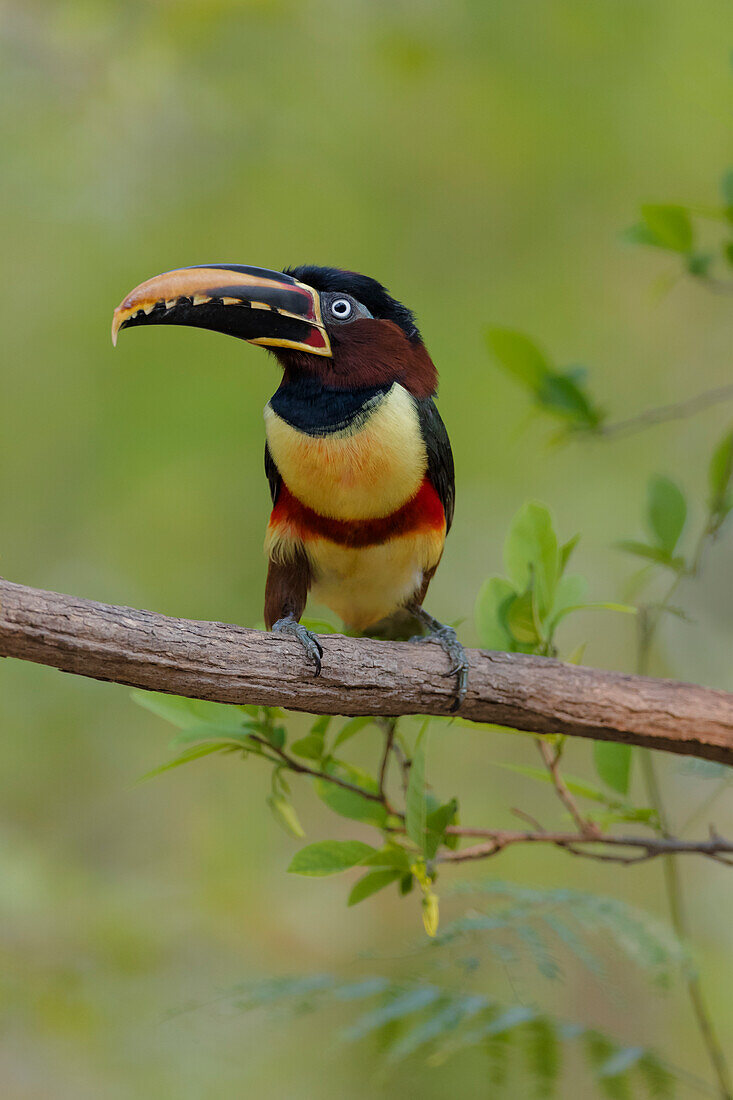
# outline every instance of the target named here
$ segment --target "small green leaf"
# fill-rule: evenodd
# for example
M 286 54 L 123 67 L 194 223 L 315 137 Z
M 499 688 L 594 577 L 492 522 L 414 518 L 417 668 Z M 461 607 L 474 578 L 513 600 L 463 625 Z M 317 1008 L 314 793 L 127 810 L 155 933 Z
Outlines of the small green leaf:
M 676 483 L 667 477 L 658 476 L 651 479 L 648 486 L 647 507 L 647 518 L 650 529 L 659 547 L 672 556 L 685 524 L 687 513 L 687 507 L 684 495 Z
M 336 813 L 344 817 L 364 822 L 381 828 L 386 824 L 387 813 L 384 806 L 378 802 L 323 779 L 315 779 L 315 787 L 318 797 Z M 325 771 L 362 788 L 369 793 L 377 794 L 379 785 L 366 773 L 347 764 L 333 762 L 324 767 Z
M 600 778 L 612 789 L 623 795 L 628 794 L 632 755 L 632 749 L 630 745 L 605 741 L 595 741 L 593 745 L 593 758 L 596 771 Z
M 541 618 L 546 615 L 552 602 L 559 569 L 559 552 L 551 516 L 547 508 L 537 502 L 530 501 L 525 504 L 514 517 L 504 545 L 504 561 L 507 574 L 518 592 L 524 593 L 531 585 L 537 596 L 537 608 Z
M 390 885 L 401 877 L 402 872 L 395 869 L 388 869 L 369 872 L 358 881 L 350 892 L 347 904 L 350 907 L 362 901 Z
M 440 845 L 447 839 L 455 842 L 459 839 L 452 834 L 446 839 L 445 831 L 448 826 L 454 824 L 458 808 L 457 800 L 455 798 L 428 813 L 426 821 L 427 835 L 425 845 L 425 854 L 427 859 L 434 858 Z
M 577 665 L 581 665 L 585 651 L 587 643 L 580 643 L 565 659 L 566 663 Z
M 733 169 L 728 169 L 721 178 L 720 188 L 722 197 L 726 208 L 726 216 L 729 221 L 733 221 Z
M 208 731 L 217 730 L 221 733 L 240 733 L 244 728 L 251 729 L 252 723 L 244 718 L 238 707 L 227 704 L 222 704 L 136 689 L 131 692 L 131 697 L 136 704 L 163 718 L 181 730 L 186 730 L 203 727 Z
M 694 239 L 693 226 L 689 210 L 678 204 L 645 204 L 641 209 L 643 220 L 653 239 L 653 243 L 658 247 L 682 253 L 686 253 L 692 250 Z
M 389 867 L 398 869 L 402 871 L 409 871 L 411 864 L 411 858 L 404 848 L 394 844 L 389 843 L 362 861 L 363 866 Z
M 220 752 L 231 751 L 231 742 L 217 742 L 212 744 L 200 745 L 187 751 L 174 759 L 163 764 L 147 772 L 141 777 L 141 781 L 147 780 L 168 771 L 208 755 Z
M 505 615 L 507 607 L 516 593 L 512 585 L 503 578 L 496 576 L 488 579 L 481 587 L 475 604 L 475 624 L 480 643 L 483 648 L 504 651 L 511 648 L 511 637 L 507 629 Z
M 587 593 L 587 580 L 580 575 L 567 575 L 560 578 L 556 587 L 554 599 L 549 618 L 553 629 L 566 614 L 584 603 Z
M 490 350 L 503 368 L 532 391 L 538 393 L 551 369 L 543 352 L 527 337 L 521 333 L 507 329 L 492 327 L 487 330 L 487 342 Z
M 288 868 L 288 872 L 308 876 L 318 877 L 336 874 L 359 864 L 375 852 L 374 848 L 360 841 L 343 841 L 329 840 L 308 845 L 296 853 Z
M 256 752 L 260 751 L 258 744 L 250 739 L 250 729 L 246 728 L 225 732 L 222 727 L 201 723 L 188 729 L 182 730 L 171 739 L 170 747 L 175 749 L 189 745 L 216 742 L 220 743 L 227 742 L 232 745 L 238 745 L 249 750 Z
M 570 374 L 553 373 L 547 375 L 537 396 L 540 404 L 548 410 L 571 421 L 575 421 L 580 428 L 596 428 L 600 422 L 602 416 L 594 407 L 578 383 Z
M 714 253 L 708 252 L 690 252 L 686 259 L 686 268 L 690 275 L 703 278 L 707 276 L 715 258 Z
M 616 548 L 622 551 L 665 566 L 679 572 L 685 568 L 685 559 L 679 556 L 673 556 L 667 551 L 659 547 L 652 546 L 637 540 L 622 540 L 614 544 Z
M 620 235 L 621 239 L 627 243 L 631 244 L 649 246 L 658 246 L 658 242 L 657 238 L 651 231 L 645 223 L 637 223 L 622 231 Z
M 709 498 L 709 509 L 713 517 L 725 518 L 729 511 L 733 510 L 733 492 L 731 485 L 733 478 L 733 430 L 730 430 L 720 441 L 716 447 L 711 458 L 708 470 Z
M 431 891 L 427 891 L 422 898 L 422 916 L 424 929 L 427 935 L 432 938 L 436 935 L 439 925 L 439 898 Z
M 347 721 L 334 740 L 332 750 L 333 751 L 363 729 L 374 722 L 374 718 L 369 715 L 364 717 L 354 717 Z
M 575 549 L 580 539 L 580 533 L 578 533 L 570 539 L 559 548 L 559 575 L 563 574 L 567 566 L 571 556 Z
M 570 791 L 574 794 L 616 809 L 625 809 L 626 805 L 610 797 L 600 788 L 583 779 L 563 774 L 563 780 Z M 512 772 L 530 777 L 542 782 L 551 784 L 553 780 L 549 773 L 543 769 L 522 765 L 511 764 L 506 762 L 492 761 L 493 765 Z
M 293 806 L 287 799 L 280 795 L 273 794 L 266 799 L 267 803 L 278 823 L 282 825 L 289 834 L 297 838 L 301 838 L 305 836 L 305 832 L 302 827 Z
M 405 825 L 407 836 L 422 850 L 425 843 L 426 814 L 427 816 L 425 782 L 425 755 L 424 744 L 429 724 L 427 720 L 423 725 L 418 735 L 410 769 L 405 804 Z
M 324 754 L 324 739 L 323 734 L 311 733 L 294 742 L 291 747 L 291 751 L 296 755 L 305 758 L 320 761 Z
M 422 1010 L 440 998 L 441 990 L 432 986 L 421 986 L 415 989 L 409 990 L 390 1000 L 385 1004 L 358 1018 L 356 1022 L 343 1033 L 343 1038 L 349 1041 L 360 1039 L 392 1022 Z
M 508 606 L 506 615 L 507 625 L 514 639 L 519 643 L 525 645 L 536 645 L 542 640 L 536 622 L 533 592 L 529 590 L 521 595 L 515 597 Z
M 642 1048 L 634 1047 L 627 1047 L 617 1051 L 606 1061 L 601 1066 L 597 1072 L 600 1077 L 612 1077 L 619 1076 L 638 1063 L 645 1053 Z

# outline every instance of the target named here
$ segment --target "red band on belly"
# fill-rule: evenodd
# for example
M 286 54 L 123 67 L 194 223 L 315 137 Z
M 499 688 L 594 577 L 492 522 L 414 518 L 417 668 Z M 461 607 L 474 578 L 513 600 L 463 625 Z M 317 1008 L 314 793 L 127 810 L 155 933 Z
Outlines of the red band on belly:
M 283 482 L 280 487 L 277 501 L 269 521 L 270 528 L 290 527 L 292 534 L 306 542 L 310 539 L 324 538 L 342 545 L 356 548 L 382 544 L 390 539 L 422 529 L 439 530 L 445 526 L 444 509 L 436 491 L 428 479 L 424 478 L 417 494 L 396 511 L 385 517 L 361 520 L 338 520 L 323 516 L 309 508 L 292 495 Z

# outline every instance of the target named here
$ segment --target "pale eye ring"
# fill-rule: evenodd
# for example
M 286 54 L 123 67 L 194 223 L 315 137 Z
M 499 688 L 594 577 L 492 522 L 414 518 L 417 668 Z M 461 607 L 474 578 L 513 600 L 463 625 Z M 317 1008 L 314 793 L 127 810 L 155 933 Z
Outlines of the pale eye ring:
M 352 303 L 347 298 L 336 298 L 331 304 L 330 309 L 333 316 L 339 320 L 345 320 L 349 318 L 353 311 Z

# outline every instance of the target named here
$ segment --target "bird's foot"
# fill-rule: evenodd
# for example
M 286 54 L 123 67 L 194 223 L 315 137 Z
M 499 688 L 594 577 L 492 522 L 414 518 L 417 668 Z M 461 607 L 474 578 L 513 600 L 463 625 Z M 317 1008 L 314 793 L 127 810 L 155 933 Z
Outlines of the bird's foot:
M 450 713 L 455 713 L 463 703 L 467 692 L 469 664 L 465 649 L 458 639 L 455 629 L 450 626 L 442 624 L 420 609 L 416 616 L 428 629 L 428 634 L 416 636 L 408 640 L 419 643 L 432 642 L 438 643 L 452 662 L 451 667 L 446 675 L 457 676 L 456 698 L 450 708 Z
M 292 616 L 288 616 L 275 622 L 272 627 L 272 632 L 292 637 L 298 640 L 304 649 L 307 656 L 315 665 L 314 677 L 318 677 L 321 672 L 321 659 L 323 655 L 323 650 L 316 636 Z

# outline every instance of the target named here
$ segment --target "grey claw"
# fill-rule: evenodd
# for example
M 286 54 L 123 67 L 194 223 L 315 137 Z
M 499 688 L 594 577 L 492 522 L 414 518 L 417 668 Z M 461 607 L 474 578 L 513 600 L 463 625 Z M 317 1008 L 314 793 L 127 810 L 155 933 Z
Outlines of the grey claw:
M 439 625 L 436 629 L 432 629 L 428 634 L 415 637 L 409 640 L 415 642 L 425 642 L 434 641 L 439 644 L 451 661 L 451 667 L 446 675 L 457 676 L 456 696 L 450 708 L 450 713 L 455 713 L 461 706 L 466 696 L 468 684 L 468 676 L 469 666 L 465 651 L 458 639 L 454 628 L 444 625 Z
M 272 632 L 290 636 L 298 640 L 315 666 L 314 679 L 321 675 L 321 659 L 323 655 L 323 648 L 315 635 L 304 626 L 291 617 L 286 617 L 273 623 Z

